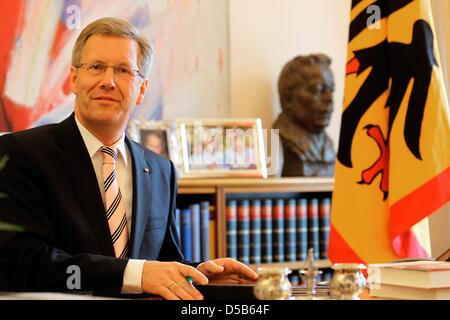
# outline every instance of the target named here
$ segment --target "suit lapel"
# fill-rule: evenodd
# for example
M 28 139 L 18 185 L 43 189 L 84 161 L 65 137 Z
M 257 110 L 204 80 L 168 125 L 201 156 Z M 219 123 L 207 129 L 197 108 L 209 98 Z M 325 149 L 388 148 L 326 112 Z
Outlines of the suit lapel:
M 76 125 L 73 113 L 69 118 L 60 123 L 61 135 L 56 139 L 62 150 L 62 156 L 64 165 L 75 195 L 79 202 L 81 208 L 93 230 L 97 239 L 98 244 L 101 249 L 103 254 L 110 256 L 115 256 L 113 246 L 111 241 L 109 228 L 105 216 L 105 211 L 101 195 L 92 162 L 82 138 Z
M 130 258 L 138 258 L 147 222 L 148 216 L 151 214 L 148 203 L 152 203 L 152 168 L 150 164 L 144 156 L 144 150 L 137 144 L 132 142 L 126 137 L 126 142 L 131 154 L 133 166 L 133 203 L 132 224 L 131 245 Z

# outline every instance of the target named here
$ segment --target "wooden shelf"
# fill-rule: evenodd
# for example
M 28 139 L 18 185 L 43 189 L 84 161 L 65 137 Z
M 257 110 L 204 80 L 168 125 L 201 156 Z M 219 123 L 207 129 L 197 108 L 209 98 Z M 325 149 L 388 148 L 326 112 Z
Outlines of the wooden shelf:
M 332 191 L 334 183 L 334 178 L 328 177 L 315 177 L 311 178 L 301 177 L 290 177 L 286 178 L 269 178 L 265 179 L 261 178 L 223 178 L 219 179 L 215 178 L 185 179 L 181 179 L 177 182 L 180 190 L 187 188 L 214 187 L 225 187 L 229 190 L 237 189 L 234 190 L 241 190 L 238 188 L 243 188 L 246 190 L 263 189 L 261 190 L 276 188 L 276 190 L 285 189 L 288 191 L 292 190 L 297 192 Z
M 186 187 L 179 188 L 178 193 L 179 194 L 215 194 L 216 192 L 216 188 L 214 187 L 207 187 L 209 186 L 201 187 L 190 187 L 186 186 Z

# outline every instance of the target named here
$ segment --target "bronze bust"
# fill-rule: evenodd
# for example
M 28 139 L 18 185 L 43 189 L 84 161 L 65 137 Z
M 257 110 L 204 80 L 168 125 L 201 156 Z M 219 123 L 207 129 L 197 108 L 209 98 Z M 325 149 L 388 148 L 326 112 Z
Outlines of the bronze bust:
M 333 74 L 330 68 L 331 59 L 323 54 L 313 54 L 306 56 L 297 56 L 286 64 L 283 68 L 279 78 L 278 87 L 282 112 L 274 123 L 273 128 L 279 129 L 280 137 L 283 149 L 284 161 L 281 176 L 334 176 L 335 153 L 332 141 L 324 130 L 329 124 L 333 108 L 332 94 L 334 90 Z

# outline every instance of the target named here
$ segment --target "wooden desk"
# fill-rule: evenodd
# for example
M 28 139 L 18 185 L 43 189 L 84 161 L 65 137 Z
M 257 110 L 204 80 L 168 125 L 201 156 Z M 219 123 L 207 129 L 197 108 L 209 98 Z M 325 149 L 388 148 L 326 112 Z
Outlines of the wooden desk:
M 102 297 L 90 295 L 78 294 L 73 294 L 53 292 L 10 292 L 12 293 L 6 292 L 0 292 L 0 300 L 122 300 L 122 299 L 106 297 Z
M 0 300 L 124 300 L 117 298 L 101 297 L 89 295 L 82 295 L 62 293 L 44 292 L 26 292 L 22 293 L 0 293 Z M 378 297 L 370 297 L 368 289 L 364 289 L 359 296 L 361 300 L 392 300 Z M 162 300 L 161 298 L 157 297 L 140 297 L 132 300 Z M 242 295 L 241 299 L 245 298 Z M 250 299 L 246 299 L 247 301 L 252 300 Z M 246 294 L 249 295 L 248 291 Z M 236 296 L 232 298 L 236 298 Z

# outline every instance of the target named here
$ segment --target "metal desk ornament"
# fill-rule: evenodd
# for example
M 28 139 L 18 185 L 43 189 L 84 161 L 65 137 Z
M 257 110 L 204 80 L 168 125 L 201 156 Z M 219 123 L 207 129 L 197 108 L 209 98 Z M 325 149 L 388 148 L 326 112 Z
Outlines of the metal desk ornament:
M 333 276 L 331 281 L 331 285 L 330 294 L 332 299 L 349 300 L 359 300 L 359 294 L 364 287 L 367 286 L 367 281 L 361 271 L 367 268 L 364 264 L 348 263 L 338 263 L 331 266 L 334 271 Z
M 260 275 L 253 289 L 253 293 L 256 298 L 260 300 L 285 300 L 290 299 L 292 292 L 292 287 L 287 275 L 291 273 L 291 271 L 289 268 L 277 267 L 268 267 L 266 268 L 258 268 L 257 271 Z
M 306 269 L 301 270 L 300 272 L 303 282 L 306 283 L 306 296 L 297 296 L 296 299 L 307 300 L 324 299 L 317 297 L 316 293 L 316 277 L 323 273 L 314 266 L 314 252 L 313 248 L 309 248 L 308 252 L 306 264 Z

